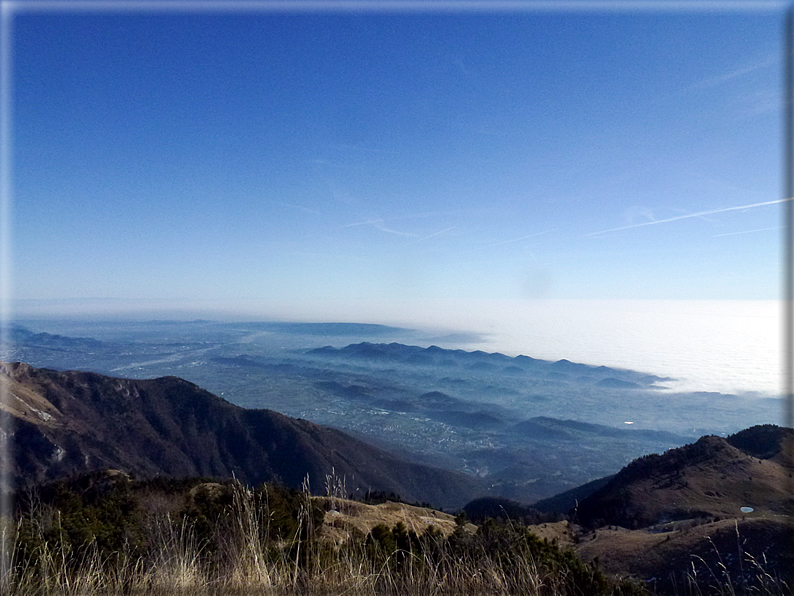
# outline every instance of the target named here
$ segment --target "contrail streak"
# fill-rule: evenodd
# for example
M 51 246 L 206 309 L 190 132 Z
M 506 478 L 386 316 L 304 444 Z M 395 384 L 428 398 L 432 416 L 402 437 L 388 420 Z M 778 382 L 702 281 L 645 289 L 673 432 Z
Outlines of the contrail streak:
M 658 220 L 629 225 L 585 234 L 584 237 L 588 237 L 641 227 L 667 223 L 675 221 L 732 211 L 743 210 L 788 202 L 793 200 L 791 198 L 780 199 L 746 205 L 714 209 Z
M 773 227 L 769 227 L 757 229 L 748 230 L 712 235 L 712 238 L 722 237 L 727 236 L 747 234 L 757 232 L 767 231 L 774 230 L 778 230 L 782 229 L 782 226 L 775 226 Z
M 368 225 L 382 224 L 384 220 L 382 219 L 375 219 L 373 220 L 363 221 L 342 225 L 337 227 L 337 229 L 342 229 L 352 227 Z
M 544 231 L 513 239 L 498 242 L 487 245 L 479 248 L 482 249 L 491 248 L 491 247 L 503 245 L 521 241 L 542 235 L 553 232 L 557 230 L 557 228 L 552 229 Z
M 384 225 L 385 221 L 381 218 L 373 220 L 353 223 L 340 226 L 336 229 L 341 229 L 362 226 L 371 225 L 376 229 L 383 232 L 396 235 L 410 237 L 415 237 L 416 234 L 407 232 L 403 232 L 389 228 Z
M 455 229 L 456 226 L 453 226 L 446 229 L 442 230 L 439 231 L 418 239 L 408 244 L 410 245 L 418 243 L 433 237 Z

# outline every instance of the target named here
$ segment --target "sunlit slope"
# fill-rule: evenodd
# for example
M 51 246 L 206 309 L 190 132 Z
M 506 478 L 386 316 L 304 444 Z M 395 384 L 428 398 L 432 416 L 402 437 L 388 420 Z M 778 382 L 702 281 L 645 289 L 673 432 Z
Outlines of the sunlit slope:
M 578 518 L 584 524 L 594 526 L 612 524 L 630 528 L 640 528 L 678 520 L 735 517 L 742 515 L 742 508 L 752 508 L 753 515 L 782 515 L 794 512 L 794 496 L 791 492 L 793 466 L 785 459 L 794 437 L 794 430 L 770 425 L 751 427 L 727 438 L 704 436 L 695 443 L 671 450 L 661 455 L 649 455 L 634 461 L 619 472 L 612 480 L 581 503 L 578 509 Z

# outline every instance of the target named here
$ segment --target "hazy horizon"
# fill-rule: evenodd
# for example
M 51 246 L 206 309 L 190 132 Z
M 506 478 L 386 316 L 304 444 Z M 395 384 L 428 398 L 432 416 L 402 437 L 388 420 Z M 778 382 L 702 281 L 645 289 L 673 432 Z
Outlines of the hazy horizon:
M 58 320 L 110 321 L 181 320 L 328 322 L 380 324 L 422 331 L 442 347 L 500 352 L 513 357 L 520 354 L 548 360 L 566 359 L 593 365 L 615 366 L 674 378 L 664 385 L 675 391 L 707 391 L 765 396 L 782 396 L 782 305 L 779 301 L 573 300 L 550 300 L 414 302 L 373 305 L 363 301 L 332 304 L 324 303 L 326 316 L 299 316 L 306 305 L 267 309 L 262 305 L 207 305 L 194 309 L 163 308 L 163 304 L 151 304 L 152 309 L 130 309 L 132 302 L 79 300 L 62 302 L 59 310 L 53 303 L 39 304 L 39 308 L 19 309 L 17 319 L 41 323 L 39 331 L 54 332 L 46 324 Z

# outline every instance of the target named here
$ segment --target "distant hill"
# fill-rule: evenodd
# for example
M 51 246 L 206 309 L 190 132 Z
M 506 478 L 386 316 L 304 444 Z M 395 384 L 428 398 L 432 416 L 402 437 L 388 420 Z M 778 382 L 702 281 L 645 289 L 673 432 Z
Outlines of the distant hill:
M 532 505 L 539 512 L 569 512 L 574 523 L 567 527 L 569 542 L 584 561 L 597 561 L 600 569 L 609 575 L 640 578 L 654 594 L 703 593 L 737 593 L 754 582 L 778 580 L 791 582 L 794 571 L 794 558 L 790 517 L 794 510 L 794 468 L 787 454 L 794 445 L 794 430 L 773 425 L 762 425 L 749 428 L 728 437 L 705 436 L 692 444 L 635 460 L 615 475 L 599 479 Z M 488 500 L 479 498 L 472 503 L 477 505 Z M 539 528 L 552 528 L 555 524 L 542 524 Z
M 729 437 L 705 436 L 696 442 L 658 455 L 647 456 L 634 461 L 589 496 L 580 501 L 574 517 L 590 528 L 579 533 L 574 550 L 586 561 L 598 561 L 599 568 L 608 574 L 641 578 L 654 594 L 680 594 L 683 586 L 690 586 L 686 593 L 717 594 L 738 594 L 751 584 L 776 581 L 791 583 L 794 578 L 794 558 L 790 517 L 794 509 L 793 467 L 786 454 L 794 444 L 794 430 L 773 425 L 752 426 Z M 767 593 L 790 593 L 790 588 L 783 591 L 772 589 Z
M 685 437 L 664 431 L 628 428 L 618 428 L 572 420 L 563 420 L 543 416 L 539 416 L 517 423 L 511 427 L 509 431 L 539 438 L 545 438 L 555 440 L 578 440 L 586 436 L 596 436 L 620 439 L 632 438 L 636 440 L 659 441 L 674 444 L 680 444 L 685 442 Z
M 252 328 L 292 334 L 335 337 L 339 336 L 382 337 L 410 332 L 409 329 L 378 324 L 354 323 L 346 323 L 342 322 L 330 323 L 271 322 L 251 322 L 245 324 Z
M 21 325 L 13 324 L 8 327 L 8 339 L 11 343 L 21 345 L 52 349 L 71 349 L 94 350 L 98 349 L 104 346 L 103 342 L 92 338 L 80 337 L 76 338 L 42 332 L 43 333 L 36 333 Z
M 785 465 L 789 465 L 794 462 L 786 459 L 785 447 L 789 446 L 794 436 L 794 430 L 770 424 L 754 426 L 731 435 L 725 439 L 728 443 L 754 457 L 772 460 Z
M 432 345 L 427 348 L 396 343 L 377 343 L 363 342 L 339 348 L 328 346 L 311 350 L 306 353 L 314 357 L 359 359 L 422 366 L 455 367 L 465 366 L 475 370 L 499 372 L 513 375 L 528 374 L 535 376 L 547 376 L 563 381 L 568 381 L 580 384 L 591 384 L 610 389 L 624 389 L 648 387 L 669 379 L 634 371 L 574 363 L 564 359 L 554 362 L 537 359 L 522 355 L 510 357 L 500 353 L 489 353 L 478 350 L 470 352 L 458 349 L 452 350 Z
M 532 504 L 532 508 L 542 513 L 572 513 L 576 517 L 579 504 L 592 494 L 607 484 L 614 476 L 610 475 L 605 477 L 594 480 L 575 488 L 545 499 L 540 500 Z
M 605 485 L 580 502 L 578 510 L 579 522 L 592 527 L 615 525 L 635 529 L 686 519 L 701 519 L 733 517 L 741 515 L 742 507 L 751 508 L 754 514 L 794 514 L 794 498 L 791 494 L 793 465 L 785 459 L 785 450 L 794 444 L 794 430 L 770 425 L 750 427 L 725 439 L 717 436 L 704 436 L 695 443 L 672 449 L 661 455 L 648 455 L 634 461 L 624 468 Z
M 39 369 L 20 363 L 0 364 L 0 374 L 8 379 L 11 398 L 10 410 L 16 426 L 10 444 L 12 480 L 21 485 L 56 479 L 103 468 L 114 468 L 143 477 L 162 475 L 175 477 L 202 476 L 226 478 L 234 475 L 240 480 L 253 485 L 268 481 L 298 488 L 308 475 L 313 491 L 322 491 L 328 473 L 345 479 L 347 492 L 377 490 L 399 495 L 406 500 L 430 503 L 437 507 L 456 508 L 484 492 L 476 481 L 468 476 L 408 462 L 339 431 L 265 410 L 248 410 L 235 406 L 187 381 L 174 377 L 140 380 L 109 377 L 93 373 Z
M 468 521 L 477 524 L 481 524 L 489 518 L 528 525 L 551 521 L 559 521 L 564 517 L 561 513 L 548 511 L 542 512 L 533 506 L 528 506 L 513 500 L 500 497 L 481 497 L 466 504 L 463 510 Z

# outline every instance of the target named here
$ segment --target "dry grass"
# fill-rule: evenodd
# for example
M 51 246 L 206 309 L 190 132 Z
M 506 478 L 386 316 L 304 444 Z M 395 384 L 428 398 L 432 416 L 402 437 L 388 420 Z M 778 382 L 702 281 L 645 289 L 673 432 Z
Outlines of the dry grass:
M 358 535 L 366 535 L 376 526 L 380 524 L 393 527 L 400 523 L 418 535 L 423 535 L 430 527 L 435 529 L 445 536 L 451 535 L 457 528 L 454 516 L 431 509 L 409 505 L 402 503 L 388 502 L 375 505 L 327 497 L 314 497 L 313 501 L 326 512 L 321 538 L 326 541 L 339 545 Z M 468 524 L 466 529 L 470 532 L 476 531 L 476 526 Z
M 269 536 L 269 519 L 251 491 L 238 484 L 234 493 L 232 522 L 223 527 L 216 539 L 221 547 L 210 553 L 201 544 L 191 523 L 171 518 L 169 513 L 152 512 L 146 529 L 150 546 L 146 553 L 117 552 L 104 557 L 94 543 L 78 553 L 57 545 L 69 543 L 43 540 L 35 557 L 11 561 L 0 579 L 2 592 L 22 596 L 102 596 L 182 594 L 188 596 L 253 594 L 258 595 L 320 595 L 341 594 L 356 596 L 523 594 L 528 595 L 569 594 L 569 580 L 563 574 L 541 570 L 530 556 L 520 553 L 504 558 L 504 553 L 452 552 L 447 538 L 455 529 L 454 519 L 439 512 L 390 503 L 371 507 L 333 497 L 311 498 L 306 492 L 299 516 L 299 529 L 293 536 L 276 538 Z M 366 529 L 383 522 L 409 523 L 417 531 L 431 526 L 437 530 L 426 535 L 424 546 L 389 552 L 379 550 L 377 543 L 363 539 Z M 326 528 L 314 528 L 310 509 L 318 503 L 349 518 L 359 533 L 334 544 L 320 538 Z M 13 552 L 14 524 L 6 523 L 3 530 L 12 535 L 8 554 Z M 46 517 L 51 528 L 59 529 L 59 517 Z
M 538 537 L 557 544 L 562 548 L 568 550 L 573 550 L 575 547 L 575 535 L 578 529 L 567 520 L 555 522 L 549 522 L 528 526 L 529 530 Z
M 614 526 L 601 528 L 581 534 L 575 551 L 585 561 L 597 560 L 601 570 L 612 577 L 629 577 L 650 579 L 650 586 L 662 593 L 694 595 L 709 594 L 731 595 L 740 594 L 784 595 L 794 593 L 788 579 L 791 574 L 785 555 L 788 548 L 786 537 L 789 530 L 788 521 L 784 516 L 758 516 L 752 519 L 729 519 L 706 523 L 680 522 L 663 531 L 629 530 Z
M 102 596 L 153 595 L 218 596 L 247 595 L 452 596 L 475 595 L 579 596 L 642 594 L 637 586 L 604 583 L 592 566 L 565 563 L 560 551 L 544 542 L 533 551 L 524 529 L 485 524 L 475 536 L 476 528 L 456 525 L 454 517 L 434 510 L 394 503 L 368 505 L 341 499 L 342 489 L 325 497 L 311 497 L 306 490 L 300 498 L 297 528 L 292 535 L 274 534 L 266 503 L 268 492 L 254 492 L 236 482 L 230 505 L 210 542 L 200 540 L 195 522 L 173 517 L 171 503 L 147 496 L 146 550 L 122 549 L 109 555 L 94 543 L 74 551 L 67 541 L 51 538 L 61 529 L 58 512 L 43 507 L 35 513 L 40 542 L 34 556 L 11 559 L 0 577 L 1 592 L 22 596 Z M 668 564 L 684 570 L 675 583 L 655 584 L 655 593 L 693 596 L 754 594 L 781 596 L 793 592 L 748 538 L 749 527 L 726 521 L 662 533 L 602 528 L 594 534 L 576 535 L 578 529 L 567 521 L 533 526 L 531 531 L 565 547 L 578 539 L 577 549 L 584 559 L 600 556 L 604 570 L 624 573 L 640 562 L 662 570 Z M 8 538 L 6 554 L 13 553 L 19 527 L 7 522 L 0 528 Z M 191 489 L 188 499 L 203 491 L 210 494 L 221 486 L 207 483 Z M 403 528 L 387 534 L 384 542 L 372 538 L 379 528 Z M 734 549 L 726 549 L 725 534 L 732 529 Z M 742 554 L 738 573 L 734 554 L 738 550 Z M 324 519 L 315 513 L 318 505 L 325 511 Z M 489 543 L 484 534 L 494 532 Z M 765 529 L 760 520 L 755 530 Z

